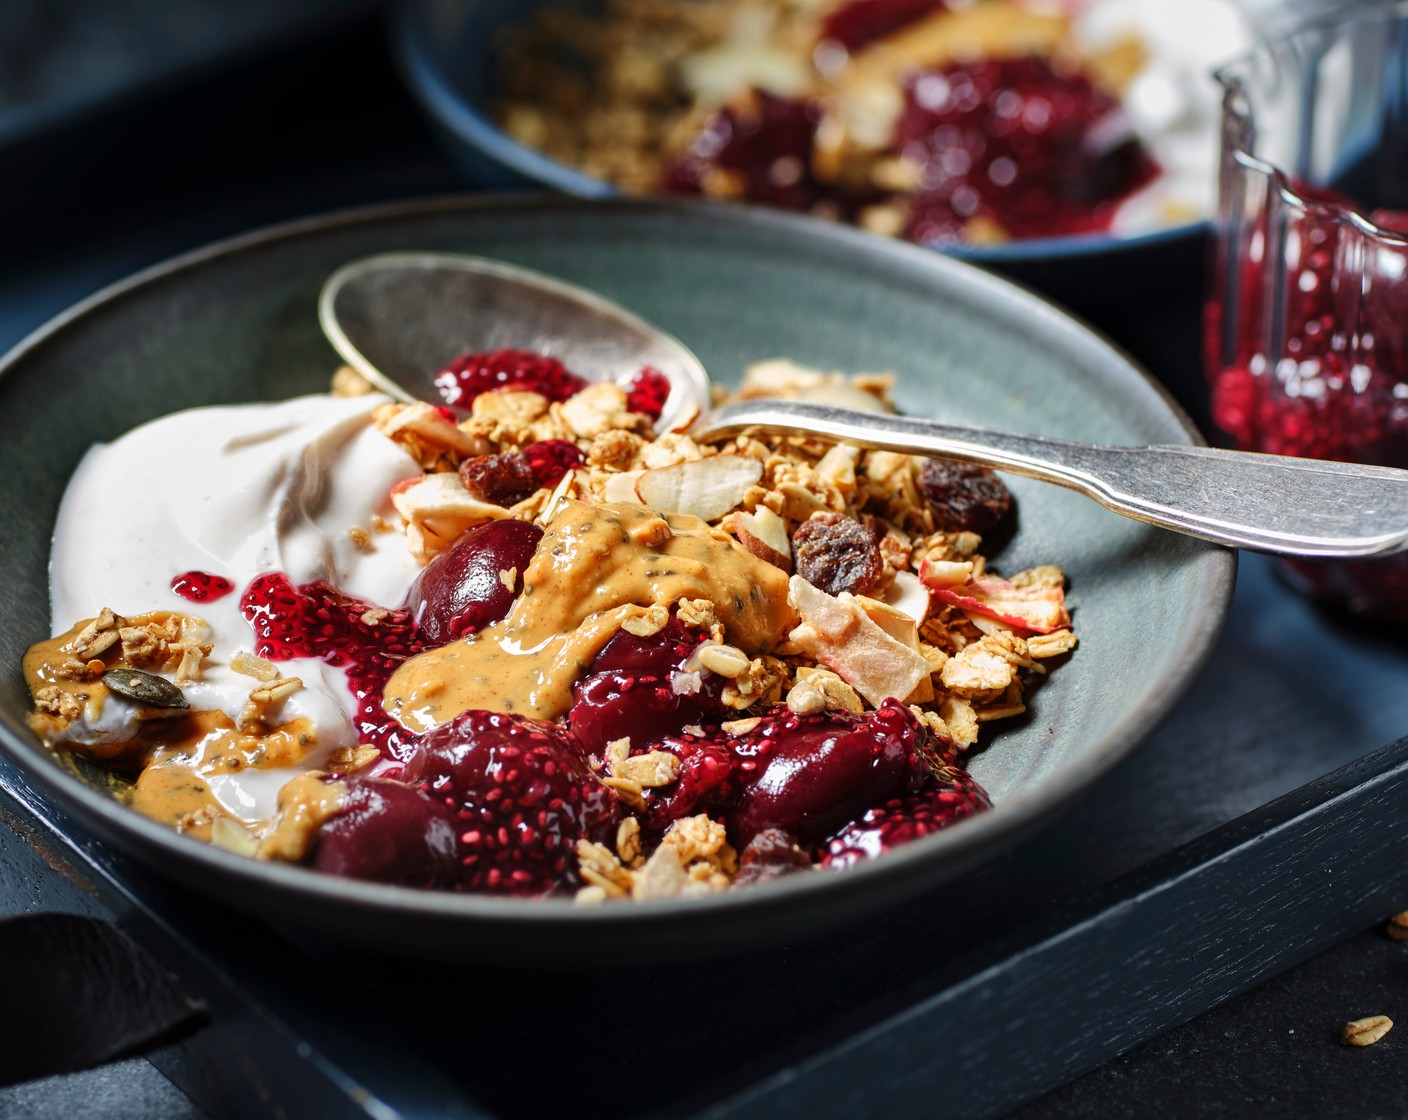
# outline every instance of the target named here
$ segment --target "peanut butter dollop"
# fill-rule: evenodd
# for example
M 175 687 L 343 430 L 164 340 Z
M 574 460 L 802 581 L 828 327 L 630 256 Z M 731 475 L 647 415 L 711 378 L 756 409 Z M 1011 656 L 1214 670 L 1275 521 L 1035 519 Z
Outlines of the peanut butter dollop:
M 642 506 L 624 503 L 597 505 L 569 500 L 552 518 L 524 574 L 524 589 L 505 618 L 466 638 L 411 658 L 390 678 L 385 693 L 385 708 L 410 730 L 425 731 L 473 708 L 509 712 L 541 719 L 557 719 L 571 707 L 573 683 L 625 621 L 682 599 L 709 599 L 729 641 L 754 655 L 772 649 L 795 617 L 787 601 L 787 575 L 749 553 L 723 531 L 693 516 L 659 513 Z

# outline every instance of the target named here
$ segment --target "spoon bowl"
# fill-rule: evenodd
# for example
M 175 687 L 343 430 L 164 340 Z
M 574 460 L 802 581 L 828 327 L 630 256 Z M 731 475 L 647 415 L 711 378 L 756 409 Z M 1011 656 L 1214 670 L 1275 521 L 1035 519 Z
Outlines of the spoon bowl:
M 570 369 L 589 381 L 611 381 L 649 366 L 666 376 L 672 387 L 657 424 L 661 432 L 686 424 L 709 405 L 709 380 L 699 359 L 678 340 L 596 293 L 530 270 L 481 257 L 435 252 L 376 254 L 350 262 L 329 276 L 319 298 L 319 318 L 324 333 L 342 358 L 378 388 L 401 401 L 440 400 L 434 376 L 459 355 L 505 348 L 526 349 L 561 358 L 570 356 Z

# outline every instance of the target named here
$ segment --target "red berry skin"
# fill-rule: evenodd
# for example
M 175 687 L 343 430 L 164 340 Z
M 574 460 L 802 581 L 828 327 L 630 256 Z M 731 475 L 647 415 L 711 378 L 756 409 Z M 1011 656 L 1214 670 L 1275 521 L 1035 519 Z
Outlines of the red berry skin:
M 459 867 L 454 818 L 444 805 L 421 790 L 398 782 L 354 777 L 344 779 L 349 790 L 343 808 L 321 828 L 311 864 L 318 871 L 356 879 L 421 888 L 447 888 L 454 883 Z
M 655 635 L 640 637 L 621 630 L 606 644 L 574 687 L 574 703 L 568 717 L 575 736 L 587 751 L 600 755 L 607 743 L 627 735 L 640 747 L 681 733 L 686 725 L 713 723 L 727 717 L 728 709 L 721 698 L 725 680 L 702 670 L 699 691 L 688 694 L 676 693 L 671 677 L 682 669 L 706 635 L 673 619 Z
M 463 637 L 505 617 L 522 586 L 522 574 L 542 538 L 543 529 L 531 523 L 507 518 L 483 524 L 462 534 L 448 550 L 433 559 L 418 575 L 409 590 L 406 605 L 427 646 L 440 646 Z M 514 570 L 518 576 L 511 591 L 499 573 Z
M 579 839 L 605 840 L 611 837 L 619 816 L 619 798 L 592 775 L 580 747 L 562 726 L 502 713 L 472 710 L 425 734 L 406 766 L 405 779 L 443 804 L 453 818 L 458 848 L 457 888 L 491 894 L 536 897 L 568 891 L 580 884 L 575 853 Z
M 838 42 L 852 53 L 925 17 L 947 8 L 946 0 L 851 0 L 830 10 L 822 20 L 820 37 Z
M 765 829 L 781 829 L 804 840 L 819 841 L 872 806 L 917 788 L 927 770 L 919 755 L 927 733 L 905 706 L 889 699 L 878 709 L 853 718 L 846 713 L 828 713 L 823 717 L 790 715 L 765 722 L 747 740 L 759 763 L 740 788 L 736 804 L 728 811 L 726 820 L 734 845 L 745 845 Z
M 861 815 L 858 819 L 844 826 L 818 848 L 819 863 L 826 868 L 842 868 L 873 858 L 893 848 L 931 834 L 990 807 L 992 802 L 985 791 L 967 772 L 955 771 L 949 780 L 930 782 L 920 791 L 893 798 Z

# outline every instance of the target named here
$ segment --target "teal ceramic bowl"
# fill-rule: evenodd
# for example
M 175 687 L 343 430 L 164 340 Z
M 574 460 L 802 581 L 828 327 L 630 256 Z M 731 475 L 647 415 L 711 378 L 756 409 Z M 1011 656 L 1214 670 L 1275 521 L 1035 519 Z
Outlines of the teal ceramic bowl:
M 320 284 L 337 266 L 365 254 L 395 250 L 447 250 L 499 258 L 596 289 L 678 336 L 726 383 L 751 361 L 780 355 L 826 369 L 896 371 L 898 404 L 909 413 L 1106 443 L 1193 443 L 1199 437 L 1159 387 L 1112 348 L 1054 308 L 1000 280 L 931 252 L 787 214 L 709 205 L 483 198 L 398 205 L 297 223 L 198 251 L 100 293 L 40 330 L 0 361 L 0 407 L 8 432 L 0 446 L 1 606 L 0 743 L 26 775 L 107 840 L 189 887 L 294 926 L 427 954 L 493 945 L 499 957 L 541 961 L 603 948 L 679 953 L 738 949 L 819 930 L 917 894 L 987 858 L 1050 818 L 1138 743 L 1169 709 L 1209 653 L 1227 608 L 1236 561 L 1223 549 L 1126 520 L 1071 492 L 1013 478 L 1019 526 L 995 560 L 1001 571 L 1052 561 L 1066 567 L 1080 648 L 1035 691 L 1027 717 L 990 726 L 971 768 L 996 802 L 991 811 L 844 873 L 797 876 L 747 891 L 683 902 L 581 908 L 566 900 L 527 901 L 413 891 L 327 877 L 300 868 L 253 862 L 188 840 L 124 808 L 49 757 L 25 727 L 28 700 L 18 665 L 27 645 L 49 634 L 46 569 L 50 535 L 65 482 L 87 447 L 161 414 L 189 406 L 284 397 L 324 389 L 338 358 L 319 333 L 315 308 Z M 176 468 L 152 486 L 180 486 Z

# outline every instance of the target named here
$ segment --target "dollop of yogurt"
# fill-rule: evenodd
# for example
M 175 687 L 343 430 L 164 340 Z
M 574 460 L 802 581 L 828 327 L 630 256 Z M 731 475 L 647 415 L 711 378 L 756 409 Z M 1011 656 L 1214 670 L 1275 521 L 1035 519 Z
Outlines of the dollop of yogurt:
M 392 519 L 388 494 L 394 483 L 420 472 L 412 458 L 372 427 L 371 414 L 387 397 L 335 398 L 318 394 L 282 402 L 196 408 L 161 417 L 87 452 L 66 490 L 59 512 L 51 555 L 51 610 L 55 633 L 108 607 L 125 616 L 167 610 L 202 618 L 214 647 L 198 681 L 182 683 L 191 706 L 238 717 L 255 682 L 229 666 L 234 653 L 252 649 L 253 633 L 240 611 L 241 593 L 257 575 L 280 570 L 296 584 L 321 579 L 378 605 L 398 606 L 419 569 L 398 532 L 376 532 L 378 518 Z M 314 769 L 335 748 L 356 744 L 344 671 L 314 659 L 300 658 L 278 663 L 283 676 L 298 676 L 305 684 L 270 714 L 281 720 L 309 719 L 317 744 L 302 765 Z M 211 778 L 211 791 L 231 815 L 251 822 L 273 816 L 278 789 L 292 776 L 291 771 L 248 769 Z M 90 726 L 68 729 L 75 742 L 110 742 L 132 737 L 134 707 L 113 694 Z M 233 581 L 235 592 L 218 599 L 194 604 L 171 590 L 172 577 L 191 570 L 208 571 Z

